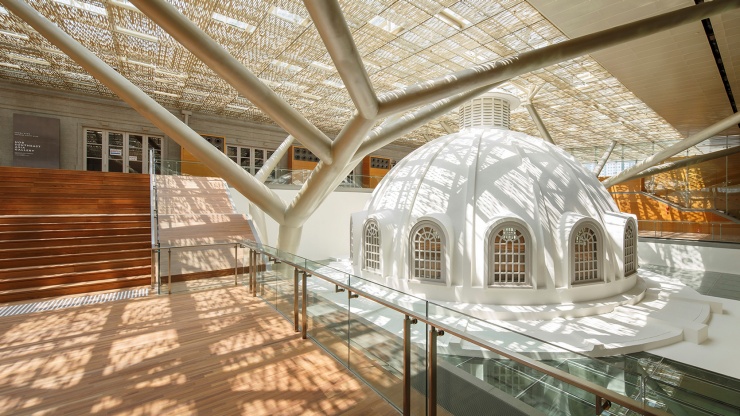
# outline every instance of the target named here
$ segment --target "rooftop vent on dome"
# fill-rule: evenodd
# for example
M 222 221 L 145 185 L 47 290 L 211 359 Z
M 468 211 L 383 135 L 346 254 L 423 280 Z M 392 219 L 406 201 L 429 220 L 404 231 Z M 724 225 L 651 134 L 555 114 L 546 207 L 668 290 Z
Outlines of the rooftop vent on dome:
M 506 129 L 508 130 L 510 125 L 510 112 L 517 108 L 520 102 L 516 96 L 499 90 L 495 90 L 486 93 L 462 105 L 459 110 L 459 124 L 461 129 L 472 127 L 490 127 Z

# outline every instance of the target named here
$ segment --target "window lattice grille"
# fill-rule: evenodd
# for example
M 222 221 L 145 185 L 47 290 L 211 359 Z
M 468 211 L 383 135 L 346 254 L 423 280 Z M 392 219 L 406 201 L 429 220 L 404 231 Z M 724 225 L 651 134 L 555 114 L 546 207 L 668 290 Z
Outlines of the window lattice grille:
M 439 231 L 434 227 L 430 225 L 424 225 L 417 230 L 413 236 L 413 276 L 418 279 L 438 282 L 443 280 L 442 272 L 443 268 L 442 251 L 442 240 Z
M 574 243 L 574 283 L 578 283 L 596 281 L 600 279 L 599 270 L 599 244 L 596 232 L 591 228 L 586 226 L 577 231 Z
M 364 265 L 365 269 L 376 271 L 380 269 L 380 235 L 378 226 L 375 221 L 369 221 L 365 227 L 364 240 Z
M 526 248 L 527 242 L 523 233 L 518 229 L 512 226 L 507 226 L 502 228 L 492 236 L 493 240 L 491 246 L 491 258 L 489 262 L 491 272 L 490 285 L 496 285 L 527 284 L 527 275 L 526 260 L 527 252 Z
M 635 259 L 636 249 L 636 234 L 633 226 L 631 222 L 628 222 L 625 229 L 624 238 L 624 275 L 627 276 L 632 274 L 636 272 L 636 263 Z

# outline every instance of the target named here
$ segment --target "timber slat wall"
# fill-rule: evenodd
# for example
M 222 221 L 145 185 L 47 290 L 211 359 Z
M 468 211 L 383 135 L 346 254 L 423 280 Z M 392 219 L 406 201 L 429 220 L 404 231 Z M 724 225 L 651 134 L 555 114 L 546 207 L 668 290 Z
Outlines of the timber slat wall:
M 0 193 L 4 196 L 0 207 L 0 302 L 6 302 L 146 285 L 150 283 L 151 263 L 151 233 L 149 175 L 0 167 Z

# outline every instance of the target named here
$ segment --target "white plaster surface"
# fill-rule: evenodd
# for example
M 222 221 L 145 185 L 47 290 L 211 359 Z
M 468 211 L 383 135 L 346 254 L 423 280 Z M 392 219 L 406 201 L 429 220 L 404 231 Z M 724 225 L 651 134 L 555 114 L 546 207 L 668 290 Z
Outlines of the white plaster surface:
M 674 344 L 701 345 L 711 341 L 714 328 L 709 332 L 713 311 L 721 313 L 724 300 L 702 295 L 672 278 L 653 272 L 641 270 L 641 288 L 634 293 L 633 299 L 602 299 L 597 306 L 592 302 L 568 305 L 556 304 L 522 308 L 524 319 L 486 319 L 492 312 L 505 311 L 501 316 L 508 315 L 511 306 L 457 304 L 450 302 L 428 306 L 429 316 L 454 328 L 509 350 L 536 355 L 541 358 L 578 353 L 594 356 L 609 356 L 650 350 Z M 353 312 L 393 333 L 401 333 L 400 314 L 367 299 L 361 298 L 352 302 Z M 419 312 L 427 311 L 424 301 L 376 284 L 369 282 L 356 288 Z M 453 337 L 440 339 L 440 347 L 448 354 L 476 356 L 484 355 L 477 346 Z M 346 280 L 346 273 L 354 273 L 347 261 L 331 263 L 325 272 Z M 333 288 L 327 284 L 321 291 L 327 298 L 346 307 L 346 294 L 331 294 Z M 313 287 L 317 288 L 325 284 L 317 280 Z M 423 339 L 423 334 L 414 334 L 416 338 Z M 680 360 L 693 365 L 693 361 Z
M 726 273 L 738 273 L 738 250 L 736 246 L 708 245 L 697 245 L 658 240 L 638 242 L 638 256 L 640 264 L 649 264 L 665 266 L 681 269 L 719 272 Z
M 740 359 L 738 359 L 738 345 L 740 345 L 740 301 L 712 297 L 714 301 L 721 302 L 724 310 L 719 314 L 713 314 L 708 329 L 708 339 L 700 344 L 688 342 L 681 342 L 650 350 L 651 353 L 735 378 L 740 378 Z
M 350 246 L 350 213 L 362 210 L 372 194 L 364 192 L 346 192 L 336 191 L 331 193 L 304 225 L 300 246 L 295 254 L 309 259 L 316 260 L 331 258 L 349 258 Z M 266 220 L 268 240 L 262 243 L 275 248 L 278 234 L 278 224 L 268 216 Z M 248 199 L 231 188 L 231 193 L 238 213 L 249 214 L 248 207 Z M 296 189 L 273 189 L 284 201 L 292 201 L 299 191 Z

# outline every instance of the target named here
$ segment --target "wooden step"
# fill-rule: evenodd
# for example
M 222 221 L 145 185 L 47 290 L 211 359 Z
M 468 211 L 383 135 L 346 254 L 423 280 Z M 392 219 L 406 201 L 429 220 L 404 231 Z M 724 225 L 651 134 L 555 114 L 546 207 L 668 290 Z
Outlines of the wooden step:
M 28 240 L 54 238 L 87 237 L 114 235 L 121 235 L 144 234 L 151 230 L 150 226 L 135 228 L 108 228 L 86 229 L 60 230 L 42 230 L 20 231 L 0 231 L 0 241 L 5 240 Z
M 33 248 L 21 248 L 0 250 L 0 258 L 4 259 L 33 258 L 43 256 L 52 256 L 70 254 L 96 253 L 104 250 L 107 251 L 151 249 L 151 243 L 148 239 L 147 241 L 122 243 L 113 243 L 102 245 L 98 244 L 82 245 L 72 245 L 52 247 L 45 246 Z
M 108 260 L 147 257 L 151 258 L 151 249 L 125 250 L 112 250 L 105 246 L 100 246 L 100 251 L 92 253 L 81 253 L 32 257 L 27 257 L 11 259 L 4 259 L 0 260 L 0 270 L 17 268 L 30 267 L 53 266 L 53 265 L 100 261 L 101 259 Z
M 36 231 L 53 230 L 57 231 L 66 230 L 82 230 L 105 229 L 138 228 L 151 228 L 151 221 L 148 219 L 145 221 L 86 222 L 65 222 L 59 223 L 49 222 L 5 224 L 0 223 L 0 233 L 12 231 Z M 39 221 L 49 221 L 45 218 L 40 218 Z
M 68 222 L 79 223 L 87 222 L 100 223 L 108 223 L 124 221 L 150 221 L 150 213 L 141 213 L 139 214 L 98 214 L 76 215 L 72 214 L 66 215 L 16 215 L 0 216 L 0 224 L 25 224 L 48 223 L 64 223 Z
M 0 241 L 0 250 L 20 248 L 30 248 L 51 247 L 68 246 L 72 244 L 78 243 L 82 245 L 118 243 L 151 242 L 151 233 L 146 234 L 124 235 L 112 235 L 96 237 L 83 237 L 61 238 L 33 240 L 22 240 L 18 241 L 10 240 Z
M 109 260 L 93 261 L 82 263 L 59 264 L 53 265 L 34 267 L 35 266 L 3 269 L 0 269 L 0 279 L 5 279 L 29 277 L 36 277 L 48 275 L 67 273 L 73 273 L 104 270 L 108 269 L 123 268 L 141 266 L 151 267 L 151 256 L 146 257 L 128 258 Z
M 141 266 L 139 267 L 132 267 L 100 270 L 80 273 L 64 273 L 53 275 L 19 278 L 12 278 L 0 279 L 0 292 L 13 290 L 64 284 L 85 282 L 89 282 L 97 280 L 103 280 L 116 279 L 147 275 L 151 275 L 151 267 Z
M 50 209 L 46 206 L 38 205 L 22 207 L 14 207 L 5 209 L 0 206 L 0 215 L 33 215 L 56 214 L 84 214 L 92 212 L 101 213 L 110 213 L 140 214 L 149 213 L 149 206 L 143 207 L 112 207 L 108 204 L 104 203 L 99 204 L 78 206 L 79 205 L 71 205 Z
M 32 288 L 6 291 L 0 292 L 0 302 L 12 302 L 32 299 L 36 299 L 61 296 L 107 290 L 145 286 L 150 285 L 151 281 L 150 275 L 134 276 L 126 278 L 102 280 L 98 280 L 91 282 L 85 282 L 57 285 L 39 288 Z
M 137 174 L 114 172 L 83 171 L 79 170 L 49 169 L 21 167 L 5 167 L 0 167 L 0 176 L 7 178 L 34 178 L 47 179 L 56 177 L 70 180 L 79 178 L 84 179 L 93 177 L 98 179 L 115 180 L 119 179 L 123 180 L 149 182 L 149 174 Z

